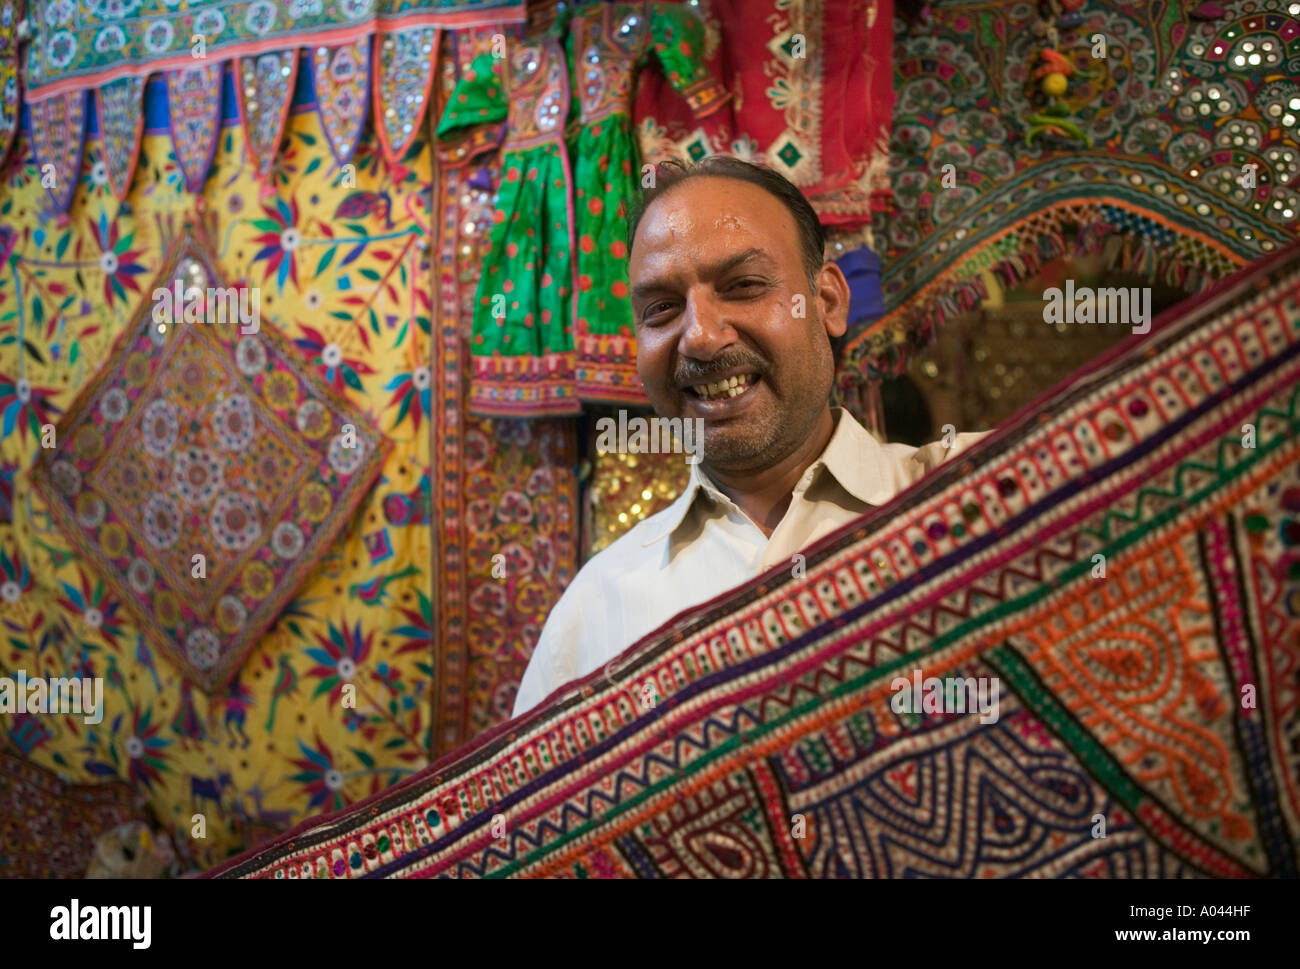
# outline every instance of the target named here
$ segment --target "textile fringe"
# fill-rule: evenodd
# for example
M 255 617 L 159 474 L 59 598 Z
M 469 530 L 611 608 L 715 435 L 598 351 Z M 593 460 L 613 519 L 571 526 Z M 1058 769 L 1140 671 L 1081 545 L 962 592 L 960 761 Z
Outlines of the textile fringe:
M 1069 252 L 1076 257 L 1101 254 L 1108 270 L 1134 273 L 1193 294 L 1238 266 L 1234 258 L 1197 240 L 1179 235 L 1176 244 L 1164 246 L 1144 229 L 1118 226 L 1116 215 L 1127 216 L 1135 222 L 1168 229 L 1145 214 L 1127 213 L 1114 202 L 1074 202 L 1033 216 L 975 250 L 913 302 L 889 312 L 845 347 L 840 387 L 901 375 L 914 355 L 932 342 L 936 331 L 954 317 L 976 308 L 990 296 L 982 274 L 987 269 L 1004 289 L 1010 289 L 1034 277 L 1049 263 Z M 1069 241 L 1068 227 L 1076 227 L 1073 243 Z

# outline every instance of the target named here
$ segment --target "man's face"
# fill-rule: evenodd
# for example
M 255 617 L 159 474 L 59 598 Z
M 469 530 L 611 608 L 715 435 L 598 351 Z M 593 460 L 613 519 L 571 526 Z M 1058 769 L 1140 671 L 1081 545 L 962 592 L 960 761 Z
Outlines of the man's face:
M 671 188 L 650 205 L 638 227 L 630 258 L 633 307 L 636 325 L 638 371 L 656 413 L 665 418 L 704 418 L 704 465 L 730 471 L 755 471 L 774 465 L 808 440 L 827 405 L 835 368 L 828 337 L 844 334 L 847 312 L 843 277 L 832 263 L 823 268 L 817 288 L 809 286 L 794 218 L 781 201 L 758 186 L 729 177 L 696 177 Z

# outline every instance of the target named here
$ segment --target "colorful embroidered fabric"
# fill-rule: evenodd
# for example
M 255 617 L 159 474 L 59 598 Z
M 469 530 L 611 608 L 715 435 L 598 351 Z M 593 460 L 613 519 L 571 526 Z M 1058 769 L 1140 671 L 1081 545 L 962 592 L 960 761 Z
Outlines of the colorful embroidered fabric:
M 294 92 L 298 67 L 298 50 L 294 48 L 285 51 L 267 52 L 237 59 L 235 63 L 236 89 L 246 142 L 250 157 L 261 179 L 266 182 L 277 157 Z
M 70 94 L 58 96 L 30 106 L 31 115 L 32 147 L 45 186 L 56 212 L 66 212 L 74 194 L 81 164 L 86 125 L 86 92 L 78 91 Z
M 365 126 L 371 85 L 371 43 L 365 38 L 333 47 L 318 47 L 311 51 L 312 74 L 321 121 L 335 161 L 339 166 L 348 163 L 353 157 Z
M 895 86 L 898 92 L 890 154 L 895 207 L 873 232 L 885 264 L 886 315 L 848 344 L 846 354 L 865 375 L 897 373 L 943 320 L 988 298 L 987 272 L 1005 287 L 1025 279 L 1065 250 L 1073 228 L 1078 251 L 1106 250 L 1117 268 L 1139 271 L 1191 290 L 1286 244 L 1300 227 L 1300 104 L 1293 66 L 1300 37 L 1300 17 L 1287 0 L 1230 0 L 1222 4 L 1133 4 L 1117 0 L 1087 0 L 1060 31 L 1058 47 L 1077 71 L 1064 98 L 1070 117 L 1092 142 L 1039 135 L 1027 143 L 1043 105 L 1033 73 L 1045 41 L 1035 32 L 1035 6 L 1021 3 L 965 4 L 942 1 L 928 5 L 929 18 L 910 27 L 900 17 L 894 50 Z M 1093 57 L 1094 36 L 1107 38 L 1106 57 Z M 1250 165 L 1257 176 L 1253 189 L 1242 184 Z
M 570 106 L 569 70 L 562 42 L 569 16 L 561 15 L 543 31 L 509 43 L 504 70 L 486 69 L 483 56 L 458 80 L 436 129 L 440 136 L 479 122 L 485 109 L 494 118 L 492 101 L 508 105 L 507 133 L 501 151 L 503 169 L 489 251 L 479 283 L 473 318 L 474 367 L 470 409 L 475 416 L 548 416 L 579 413 L 580 407 L 574 386 L 573 295 L 576 274 L 571 170 L 564 132 Z
M 64 533 L 158 649 L 207 693 L 226 687 L 345 524 L 379 472 L 390 445 L 355 408 L 330 393 L 297 352 L 250 304 L 246 286 L 228 288 L 190 230 L 169 258 L 110 357 L 56 426 L 56 447 L 42 449 L 32 479 Z
M 480 275 L 488 255 L 495 208 L 491 186 L 501 183 L 502 153 L 480 151 L 502 126 L 476 126 L 465 139 L 438 143 L 440 177 L 437 183 L 434 210 L 439 215 L 438 328 L 435 350 L 436 487 L 433 496 L 439 555 L 438 584 L 430 624 L 436 630 L 434 740 L 438 754 L 449 751 L 510 717 L 514 696 L 546 618 L 577 569 L 578 486 L 575 473 L 577 446 L 575 421 L 565 418 L 491 419 L 470 416 L 473 320 Z M 456 83 L 493 48 L 495 29 L 458 32 L 454 56 L 442 58 L 439 91 L 448 111 Z
M 1300 835 L 1300 705 L 1295 680 L 1300 651 L 1300 245 L 1247 269 L 1207 297 L 1189 300 L 1026 410 L 1018 420 L 881 508 L 807 550 L 804 571 L 779 567 L 716 601 L 680 614 L 597 672 L 558 690 L 542 706 L 349 811 L 316 819 L 219 870 L 222 876 L 289 878 L 420 877 L 1295 876 Z
M 190 193 L 174 150 L 164 77 L 146 84 L 141 156 L 126 204 L 114 198 L 92 131 L 65 225 L 42 216 L 47 201 L 26 125 L 0 174 L 0 348 L 16 351 L 15 366 L 0 369 L 0 673 L 104 676 L 106 720 L 88 729 L 66 717 L 1 718 L 0 727 L 26 758 L 81 783 L 119 776 L 145 797 L 189 867 L 207 868 L 322 809 L 336 809 L 386 787 L 507 717 L 533 641 L 575 567 L 577 505 L 575 429 L 571 420 L 495 421 L 467 416 L 471 310 L 499 168 L 473 169 L 435 180 L 432 151 L 422 134 L 407 152 L 402 177 L 387 165 L 372 126 L 365 130 L 353 159 L 355 186 L 334 164 L 309 83 L 300 82 L 271 178 L 277 197 L 265 199 L 247 158 L 229 70 L 210 176 L 204 164 L 199 198 Z M 294 340 L 306 365 L 374 420 L 393 445 L 377 483 L 226 689 L 208 696 L 142 636 L 133 616 L 57 529 L 29 482 L 44 423 L 56 423 L 111 351 L 181 229 L 181 219 L 204 205 L 220 271 L 260 288 L 262 317 Z M 458 64 L 441 55 L 439 92 L 452 89 Z M 208 817 L 207 840 L 190 837 L 195 811 Z M 485 51 L 500 27 L 473 32 Z M 341 705 L 345 685 L 356 687 L 356 708 Z M 510 563 L 506 579 L 494 577 L 498 555 Z
M 383 32 L 401 33 L 422 28 L 453 28 L 523 21 L 523 0 L 340 0 L 334 3 L 277 3 L 265 0 L 135 0 L 129 3 L 42 3 L 32 21 L 33 34 L 27 61 L 28 94 L 36 101 L 71 88 L 92 89 L 120 76 L 146 77 L 156 71 L 186 66 L 194 57 L 195 34 L 203 38 L 203 57 L 222 61 L 254 55 L 276 45 L 312 47 L 349 42 Z
M 121 777 L 143 796 L 189 866 L 205 869 L 323 807 L 341 807 L 429 763 L 435 745 L 431 722 L 442 677 L 435 678 L 434 578 L 429 483 L 444 481 L 431 413 L 431 389 L 433 266 L 420 242 L 431 230 L 432 153 L 423 141 L 413 145 L 400 181 L 386 168 L 372 129 L 366 131 L 354 159 L 355 186 L 345 187 L 311 99 L 293 107 L 273 179 L 278 197 L 264 201 L 246 155 L 229 71 L 223 117 L 211 171 L 199 198 L 189 193 L 173 152 L 164 78 L 153 78 L 144 95 L 145 133 L 128 203 L 117 203 L 103 167 L 86 152 L 66 224 L 41 217 L 47 202 L 26 126 L 0 174 L 0 257 L 0 351 L 12 365 L 0 366 L 0 470 L 13 487 L 13 522 L 0 527 L 0 674 L 103 676 L 106 716 L 94 727 L 70 717 L 0 717 L 0 728 L 28 759 L 81 783 Z M 272 325 L 296 343 L 289 351 L 363 413 L 357 429 L 375 422 L 394 447 L 342 533 L 317 555 L 297 592 L 224 690 L 210 696 L 156 647 L 118 594 L 96 579 L 96 566 L 68 541 L 30 485 L 45 423 L 55 424 L 104 363 L 148 292 L 187 216 L 201 203 L 210 215 L 218 271 L 259 288 L 263 330 Z M 491 724 L 508 713 L 518 675 L 504 668 L 499 683 L 470 631 L 461 631 L 470 694 L 488 682 L 506 697 L 474 714 Z M 502 491 L 524 488 L 529 472 L 509 466 L 495 442 L 481 458 L 480 473 Z M 493 564 L 468 545 L 461 554 L 466 571 L 488 577 Z M 189 836 L 196 810 L 208 818 L 207 840 Z M 349 682 L 356 690 L 356 707 L 343 707 L 340 694 Z M 544 610 L 558 593 L 539 577 Z
M 17 36 L 18 23 L 23 19 L 24 7 L 23 0 L 3 0 L 0 4 L 0 162 L 6 156 L 18 127 L 21 108 L 19 69 L 19 46 Z
M 686 99 L 673 92 L 666 76 L 652 68 L 646 71 L 637 95 L 635 116 L 642 157 L 653 163 L 672 156 L 695 161 L 711 153 L 729 153 L 779 170 L 808 196 L 824 224 L 849 230 L 871 225 L 872 212 L 882 210 L 889 199 L 887 143 L 894 97 L 889 57 L 893 15 L 893 0 L 701 0 L 692 6 L 709 26 L 704 58 L 713 76 L 725 79 L 731 98 L 726 109 L 700 121 Z
M 100 140 L 110 182 L 119 200 L 126 197 L 134 171 L 143 124 L 143 114 L 140 110 L 140 99 L 143 88 L 143 79 L 128 77 L 109 82 L 95 91 Z
M 91 864 L 95 839 L 120 824 L 145 819 L 142 802 L 128 785 L 120 782 L 80 785 L 68 785 L 53 773 L 0 748 L 0 878 L 82 878 Z
M 215 153 L 221 118 L 223 79 L 223 65 L 215 63 L 205 63 L 167 72 L 166 77 L 170 130 L 174 153 L 183 175 L 187 191 L 194 194 L 201 192 Z
M 627 259 L 628 202 L 639 195 L 642 170 L 631 128 L 632 97 L 641 64 L 653 53 L 673 88 L 685 98 L 697 117 L 706 117 L 723 106 L 728 93 L 703 69 L 704 27 L 689 7 L 655 3 L 602 3 L 582 9 L 574 18 L 568 42 L 575 73 L 572 81 L 580 100 L 582 125 L 575 149 L 575 203 L 577 215 L 577 282 L 575 315 L 576 387 L 579 398 L 589 402 L 647 403 L 636 369 L 634 329 Z
M 436 28 L 424 27 L 407 31 L 391 32 L 377 40 L 375 95 L 376 109 L 376 129 L 387 160 L 394 165 L 398 165 L 419 133 L 429 98 L 439 34 Z

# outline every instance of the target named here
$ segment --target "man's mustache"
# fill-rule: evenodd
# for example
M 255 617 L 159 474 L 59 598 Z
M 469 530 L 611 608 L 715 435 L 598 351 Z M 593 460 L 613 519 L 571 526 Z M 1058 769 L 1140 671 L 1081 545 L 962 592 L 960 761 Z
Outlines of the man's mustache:
M 771 370 L 765 360 L 755 354 L 731 353 L 706 362 L 688 360 L 679 365 L 675 373 L 675 380 L 678 386 L 709 380 L 715 376 L 729 370 L 742 369 L 752 370 L 760 376 L 764 376 Z

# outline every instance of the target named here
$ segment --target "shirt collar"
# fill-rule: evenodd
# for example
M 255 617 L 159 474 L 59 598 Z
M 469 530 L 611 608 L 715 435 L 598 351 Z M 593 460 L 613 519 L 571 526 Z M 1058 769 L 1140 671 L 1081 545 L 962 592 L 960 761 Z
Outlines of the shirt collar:
M 811 484 L 822 467 L 853 497 L 869 505 L 879 506 L 890 500 L 896 492 L 884 466 L 888 457 L 882 445 L 843 408 L 835 408 L 832 412 L 838 419 L 832 437 L 819 458 L 808 468 L 797 487 L 801 492 Z M 710 481 L 698 462 L 691 465 L 689 482 L 683 494 L 661 514 L 652 533 L 642 544 L 648 546 L 675 532 L 681 525 L 701 494 L 716 502 L 731 503 Z

